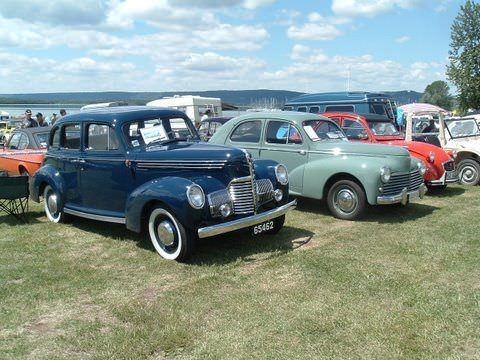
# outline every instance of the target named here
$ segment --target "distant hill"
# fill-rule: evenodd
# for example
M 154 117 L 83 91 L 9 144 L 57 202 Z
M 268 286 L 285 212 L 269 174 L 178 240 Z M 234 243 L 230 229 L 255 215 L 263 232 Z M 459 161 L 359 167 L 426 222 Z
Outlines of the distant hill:
M 304 93 L 284 90 L 274 90 L 260 89 L 258 90 L 226 90 L 204 91 L 172 92 L 75 92 L 53 93 L 11 94 L 0 94 L 0 103 L 6 104 L 31 103 L 56 104 L 84 104 L 104 102 L 122 101 L 126 101 L 132 104 L 144 104 L 149 101 L 167 96 L 182 95 L 197 95 L 207 97 L 218 97 L 227 103 L 242 106 L 269 107 L 280 107 L 287 101 Z M 401 91 L 385 92 L 392 96 L 397 103 L 402 104 L 413 102 L 418 102 L 422 94 L 417 91 Z

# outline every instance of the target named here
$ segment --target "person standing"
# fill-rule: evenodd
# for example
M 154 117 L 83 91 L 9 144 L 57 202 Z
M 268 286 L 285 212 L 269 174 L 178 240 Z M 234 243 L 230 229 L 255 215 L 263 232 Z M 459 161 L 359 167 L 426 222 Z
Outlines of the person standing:
M 48 125 L 45 120 L 42 113 L 40 113 L 40 112 L 36 114 L 36 119 L 38 123 L 38 126 L 43 127 L 48 126 Z
M 32 111 L 29 109 L 28 108 L 25 112 L 26 119 L 25 120 L 24 124 L 26 128 L 34 127 L 38 127 L 39 126 L 37 121 L 36 120 L 32 118 Z
M 207 109 L 204 114 L 201 118 L 201 122 L 211 117 L 211 110 L 209 109 Z

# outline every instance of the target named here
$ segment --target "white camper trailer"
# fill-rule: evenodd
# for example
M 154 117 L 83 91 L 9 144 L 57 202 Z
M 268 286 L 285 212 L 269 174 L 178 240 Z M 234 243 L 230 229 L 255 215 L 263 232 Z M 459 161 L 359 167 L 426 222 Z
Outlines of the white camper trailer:
M 222 115 L 222 103 L 220 98 L 213 98 L 189 95 L 180 96 L 176 95 L 172 97 L 166 97 L 148 102 L 146 106 L 165 107 L 172 108 L 180 110 L 186 113 L 189 118 L 194 122 L 197 127 L 200 125 L 202 115 L 209 109 L 212 117 L 217 117 Z

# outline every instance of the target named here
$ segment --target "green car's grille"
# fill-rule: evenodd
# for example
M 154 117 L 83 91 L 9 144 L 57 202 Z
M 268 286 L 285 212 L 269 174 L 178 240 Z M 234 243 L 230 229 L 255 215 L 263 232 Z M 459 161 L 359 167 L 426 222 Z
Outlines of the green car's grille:
M 418 169 L 409 173 L 402 173 L 404 174 L 396 173 L 392 174 L 389 182 L 384 185 L 382 195 L 396 195 L 400 193 L 405 187 L 409 191 L 413 191 L 418 189 L 424 181 L 423 177 Z

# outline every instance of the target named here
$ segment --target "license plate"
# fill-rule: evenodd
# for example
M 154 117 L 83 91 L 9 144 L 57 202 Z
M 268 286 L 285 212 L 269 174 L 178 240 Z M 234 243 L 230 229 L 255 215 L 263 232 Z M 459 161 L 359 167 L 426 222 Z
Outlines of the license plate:
M 450 171 L 452 172 L 447 172 L 446 175 L 446 179 L 448 180 L 452 180 L 457 178 L 457 175 L 455 171 Z
M 266 221 L 266 222 L 256 225 L 253 228 L 253 233 L 254 235 L 258 235 L 262 233 L 266 232 L 273 229 L 274 227 L 274 222 L 272 221 Z

